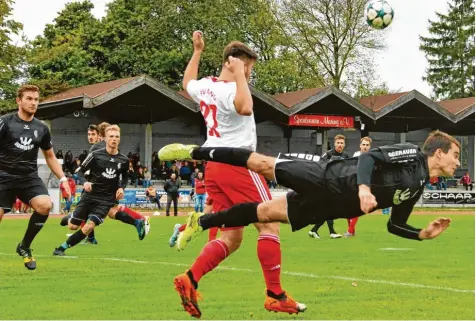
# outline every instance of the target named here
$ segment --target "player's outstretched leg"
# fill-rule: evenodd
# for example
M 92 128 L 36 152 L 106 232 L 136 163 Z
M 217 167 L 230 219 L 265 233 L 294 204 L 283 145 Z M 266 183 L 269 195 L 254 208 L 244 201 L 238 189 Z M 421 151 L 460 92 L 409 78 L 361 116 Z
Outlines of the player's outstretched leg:
M 150 229 L 150 217 L 144 217 L 138 213 L 122 205 L 118 207 L 112 208 L 108 214 L 109 217 L 120 221 L 127 224 L 132 225 L 135 227 L 138 233 L 139 240 L 143 240 L 148 233 Z M 148 227 L 146 230 L 146 221 Z
M 143 220 L 144 222 L 145 233 L 144 237 L 149 234 L 151 227 L 151 223 L 150 216 L 144 216 L 137 212 L 129 208 L 124 205 L 118 205 L 117 210 L 125 213 L 133 218 L 137 220 Z
M 195 238 L 204 230 L 214 227 L 233 227 L 246 226 L 253 223 L 269 223 L 274 222 L 289 223 L 287 216 L 286 209 L 287 204 L 286 195 L 263 203 L 244 203 L 233 206 L 227 210 L 221 211 L 211 214 L 206 214 L 191 212 L 189 216 L 185 230 L 179 234 L 177 242 L 177 249 L 182 250 Z
M 275 181 L 274 168 L 276 158 L 263 155 L 241 148 L 217 147 L 198 147 L 193 145 L 171 144 L 163 147 L 158 153 L 160 159 L 165 161 L 178 159 L 182 160 L 204 160 L 228 164 L 235 166 L 246 167 L 252 171 L 262 175 L 268 180 Z

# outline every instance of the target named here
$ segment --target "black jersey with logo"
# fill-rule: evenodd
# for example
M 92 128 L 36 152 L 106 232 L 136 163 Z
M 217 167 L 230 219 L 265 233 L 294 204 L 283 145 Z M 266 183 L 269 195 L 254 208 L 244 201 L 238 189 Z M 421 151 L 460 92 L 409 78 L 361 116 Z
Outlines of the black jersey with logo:
M 350 218 L 363 215 L 360 209 L 360 201 L 358 195 L 358 186 L 362 184 L 369 186 L 378 204 L 378 209 L 392 207 L 392 214 L 387 225 L 389 232 L 407 238 L 419 240 L 418 235 L 420 230 L 407 224 L 408 219 L 416 203 L 423 192 L 425 183 L 429 180 L 429 171 L 427 163 L 427 156 L 422 153 L 417 146 L 409 143 L 404 143 L 374 148 L 358 157 L 328 160 L 306 154 L 290 154 L 284 159 L 278 159 L 275 171 L 278 183 L 292 189 L 311 201 L 318 200 L 319 204 L 327 209 L 325 219 Z
M 84 173 L 89 170 L 88 182 L 93 183 L 91 192 L 84 193 L 84 196 L 106 201 L 115 201 L 118 188 L 124 188 L 127 186 L 128 176 L 128 167 L 129 161 L 127 157 L 120 153 L 113 155 L 110 154 L 103 148 L 90 153 L 80 166 L 80 172 Z
M 20 118 L 17 113 L 0 116 L 0 172 L 5 172 L 12 175 L 28 175 L 37 173 L 37 158 L 39 149 L 48 150 L 52 148 L 51 135 L 48 127 L 38 119 L 34 118 L 30 121 L 25 121 Z

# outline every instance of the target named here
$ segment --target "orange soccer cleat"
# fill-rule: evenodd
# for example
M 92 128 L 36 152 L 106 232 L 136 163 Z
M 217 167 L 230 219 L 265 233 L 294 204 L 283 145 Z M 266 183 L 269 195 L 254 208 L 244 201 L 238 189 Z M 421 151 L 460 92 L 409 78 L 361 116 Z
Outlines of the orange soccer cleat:
M 306 305 L 295 301 L 293 298 L 286 293 L 285 292 L 282 299 L 276 299 L 267 295 L 264 306 L 266 310 L 270 311 L 279 312 L 285 312 L 291 314 L 295 313 L 297 314 L 306 310 Z
M 177 276 L 174 280 L 175 289 L 178 293 L 182 301 L 182 305 L 186 311 L 192 316 L 196 318 L 201 318 L 201 312 L 198 305 L 198 301 L 199 295 L 198 291 L 194 287 L 190 279 L 186 273 Z

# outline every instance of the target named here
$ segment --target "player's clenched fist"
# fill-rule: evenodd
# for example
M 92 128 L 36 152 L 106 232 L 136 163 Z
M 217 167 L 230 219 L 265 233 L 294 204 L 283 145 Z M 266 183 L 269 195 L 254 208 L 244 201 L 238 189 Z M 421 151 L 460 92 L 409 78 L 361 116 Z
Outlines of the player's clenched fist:
M 194 31 L 192 37 L 194 49 L 196 51 L 203 51 L 204 47 L 203 33 L 200 31 Z
M 243 74 L 243 76 L 245 72 L 244 63 L 243 61 L 237 58 L 231 56 L 228 58 L 228 62 L 225 63 L 225 67 L 231 71 L 234 75 Z
M 365 185 L 359 185 L 359 191 L 358 195 L 360 200 L 360 205 L 362 212 L 367 213 L 365 214 L 372 212 L 377 206 L 377 202 L 375 197 L 371 192 L 369 187 Z

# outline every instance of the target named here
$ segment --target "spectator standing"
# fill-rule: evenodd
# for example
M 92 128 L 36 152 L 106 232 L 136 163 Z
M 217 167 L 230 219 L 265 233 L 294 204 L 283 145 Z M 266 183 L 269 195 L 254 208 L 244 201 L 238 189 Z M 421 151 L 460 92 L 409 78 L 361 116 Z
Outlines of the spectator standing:
M 473 189 L 473 184 L 471 178 L 469 174 L 469 172 L 466 172 L 464 176 L 462 177 L 461 182 L 467 191 L 469 189 L 471 192 Z
M 198 172 L 198 176 L 194 179 L 195 191 L 195 212 L 203 212 L 206 192 L 204 177 L 202 172 Z
M 172 173 L 169 180 L 168 179 L 164 185 L 164 190 L 166 191 L 167 195 L 166 216 L 169 216 L 171 203 L 173 202 L 174 206 L 174 216 L 177 216 L 178 212 L 178 210 L 177 206 L 180 184 L 175 173 Z

